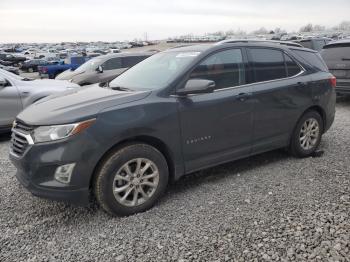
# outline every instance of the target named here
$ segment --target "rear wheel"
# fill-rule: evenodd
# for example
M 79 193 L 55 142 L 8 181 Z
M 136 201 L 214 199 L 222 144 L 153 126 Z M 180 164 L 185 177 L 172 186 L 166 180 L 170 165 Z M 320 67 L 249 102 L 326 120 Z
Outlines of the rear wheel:
M 315 152 L 319 145 L 322 137 L 323 131 L 323 120 L 319 113 L 315 111 L 308 111 L 300 118 L 296 126 L 291 139 L 290 148 L 291 153 L 295 156 L 300 157 L 306 157 L 311 155 Z
M 103 209 L 113 215 L 125 216 L 144 211 L 152 207 L 164 192 L 168 183 L 168 168 L 167 163 L 163 155 L 155 148 L 146 144 L 131 144 L 113 152 L 107 157 L 97 172 L 94 187 L 94 191 L 98 202 Z

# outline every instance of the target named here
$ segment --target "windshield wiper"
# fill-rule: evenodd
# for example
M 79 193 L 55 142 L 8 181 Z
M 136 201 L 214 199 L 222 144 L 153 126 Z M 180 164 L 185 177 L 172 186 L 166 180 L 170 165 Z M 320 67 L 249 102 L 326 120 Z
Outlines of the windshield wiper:
M 35 79 L 27 78 L 23 78 L 22 81 L 33 81 Z
M 124 87 L 119 86 L 115 86 L 111 87 L 110 85 L 110 89 L 120 91 L 134 91 L 132 89 Z

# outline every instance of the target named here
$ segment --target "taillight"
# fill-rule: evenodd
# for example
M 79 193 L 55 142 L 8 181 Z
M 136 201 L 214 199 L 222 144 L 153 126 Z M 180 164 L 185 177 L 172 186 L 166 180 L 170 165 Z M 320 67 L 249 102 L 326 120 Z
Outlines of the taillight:
M 335 88 L 337 83 L 336 77 L 334 76 L 332 76 L 329 80 L 332 87 Z

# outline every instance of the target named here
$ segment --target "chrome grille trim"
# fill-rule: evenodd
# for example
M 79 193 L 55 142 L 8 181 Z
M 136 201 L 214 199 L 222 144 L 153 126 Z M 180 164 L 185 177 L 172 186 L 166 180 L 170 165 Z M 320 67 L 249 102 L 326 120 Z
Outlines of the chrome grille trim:
M 31 137 L 30 132 L 34 130 L 34 127 L 27 125 L 22 122 L 18 121 L 16 121 L 12 129 L 11 141 L 10 150 L 10 154 L 11 154 L 17 157 L 22 157 L 26 152 L 29 148 L 31 144 L 32 146 L 34 143 L 32 136 Z

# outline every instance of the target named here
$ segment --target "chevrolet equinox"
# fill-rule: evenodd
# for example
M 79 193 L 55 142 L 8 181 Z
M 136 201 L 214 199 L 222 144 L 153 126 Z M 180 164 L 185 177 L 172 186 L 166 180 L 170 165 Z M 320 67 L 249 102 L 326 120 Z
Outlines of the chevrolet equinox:
M 68 91 L 42 99 L 19 114 L 13 125 L 10 152 L 10 157 L 17 169 L 16 177 L 33 195 L 84 205 L 89 203 L 90 195 L 94 196 L 101 207 L 112 215 L 128 215 L 146 210 L 152 207 L 166 189 L 168 182 L 195 171 L 264 152 L 280 148 L 288 148 L 292 155 L 299 157 L 308 157 L 318 148 L 322 136 L 332 125 L 335 114 L 335 91 L 336 79 L 328 70 L 320 55 L 315 51 L 290 45 L 252 41 L 225 41 L 214 44 L 177 47 L 151 56 L 117 77 L 105 89 L 95 85 Z

